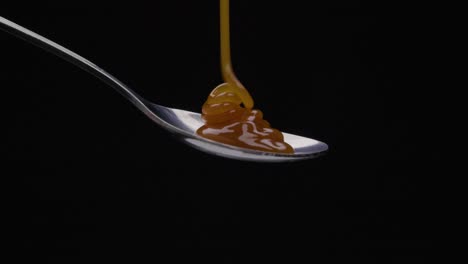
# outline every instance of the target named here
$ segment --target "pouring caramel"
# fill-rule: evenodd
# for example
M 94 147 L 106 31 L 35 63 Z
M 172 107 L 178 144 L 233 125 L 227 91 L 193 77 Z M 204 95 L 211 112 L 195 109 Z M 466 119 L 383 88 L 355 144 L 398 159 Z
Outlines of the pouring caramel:
M 229 12 L 229 0 L 220 0 L 221 61 L 221 69 L 224 82 L 213 90 L 208 97 L 202 108 L 202 117 L 205 121 L 205 125 L 201 127 L 197 130 L 197 134 L 205 138 L 230 145 L 251 149 L 279 153 L 294 153 L 294 149 L 288 144 L 284 140 L 283 134 L 278 130 L 271 127 L 267 121 L 263 119 L 263 113 L 259 110 L 253 109 L 254 101 L 249 93 L 235 75 L 232 67 L 230 51 Z

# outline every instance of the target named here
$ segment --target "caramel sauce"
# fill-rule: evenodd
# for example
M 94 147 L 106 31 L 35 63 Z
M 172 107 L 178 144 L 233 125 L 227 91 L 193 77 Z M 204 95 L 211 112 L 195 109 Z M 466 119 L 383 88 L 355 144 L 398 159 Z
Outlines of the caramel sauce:
M 259 110 L 253 109 L 254 101 L 249 93 L 237 78 L 234 73 L 232 67 L 230 52 L 229 13 L 229 0 L 220 0 L 221 57 L 221 65 L 222 75 L 225 83 L 218 86 L 211 92 L 202 108 L 202 117 L 205 121 L 205 125 L 201 127 L 197 130 L 197 134 L 203 137 L 219 142 L 231 145 L 250 149 L 281 153 L 294 153 L 294 149 L 288 144 L 284 140 L 283 134 L 278 130 L 271 127 L 267 121 L 263 119 L 263 113 Z

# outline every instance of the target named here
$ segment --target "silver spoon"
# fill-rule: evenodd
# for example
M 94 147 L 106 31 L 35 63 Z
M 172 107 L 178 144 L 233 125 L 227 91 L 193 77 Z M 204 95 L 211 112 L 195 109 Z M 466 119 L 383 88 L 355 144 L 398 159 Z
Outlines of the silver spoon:
M 183 110 L 166 107 L 152 103 L 140 96 L 116 78 L 88 60 L 60 45 L 25 28 L 0 16 L 0 29 L 12 34 L 60 57 L 94 75 L 112 87 L 129 100 L 140 110 L 153 121 L 173 134 L 183 142 L 197 149 L 211 154 L 228 158 L 251 161 L 262 162 L 278 162 L 295 161 L 314 158 L 324 153 L 328 150 L 328 146 L 324 143 L 316 140 L 287 133 L 283 133 L 286 142 L 294 148 L 295 154 L 284 154 L 252 150 L 233 146 L 217 142 L 201 137 L 196 134 L 196 130 L 204 124 L 200 114 Z

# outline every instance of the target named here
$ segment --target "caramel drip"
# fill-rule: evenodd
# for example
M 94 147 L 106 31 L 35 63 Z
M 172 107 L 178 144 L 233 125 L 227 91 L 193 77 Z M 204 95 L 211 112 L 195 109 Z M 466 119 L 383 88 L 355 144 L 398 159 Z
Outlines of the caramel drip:
M 230 49 L 229 16 L 229 0 L 220 0 L 221 49 L 221 69 L 223 78 L 225 82 L 214 89 L 210 94 L 202 109 L 202 116 L 206 123 L 196 131 L 198 135 L 219 142 L 239 147 L 263 151 L 282 153 L 294 153 L 293 148 L 289 144 L 285 143 L 283 135 L 279 130 L 271 128 L 270 124 L 263 118 L 263 113 L 259 110 L 253 109 L 254 102 L 249 93 L 235 75 L 232 67 Z

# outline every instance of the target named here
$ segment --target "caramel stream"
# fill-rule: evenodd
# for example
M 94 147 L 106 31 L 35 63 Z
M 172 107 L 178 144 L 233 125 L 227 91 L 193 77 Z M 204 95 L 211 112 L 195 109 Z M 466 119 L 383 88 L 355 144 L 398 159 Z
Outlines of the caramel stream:
M 196 131 L 198 135 L 219 142 L 231 145 L 250 149 L 281 153 L 294 153 L 293 148 L 284 141 L 283 135 L 279 130 L 272 128 L 268 122 L 263 119 L 263 113 L 259 110 L 253 109 L 254 102 L 250 94 L 237 78 L 234 73 L 231 61 L 230 44 L 229 13 L 229 0 L 220 0 L 221 62 L 221 69 L 224 83 L 218 86 L 211 92 L 202 108 L 202 116 L 206 123 Z

